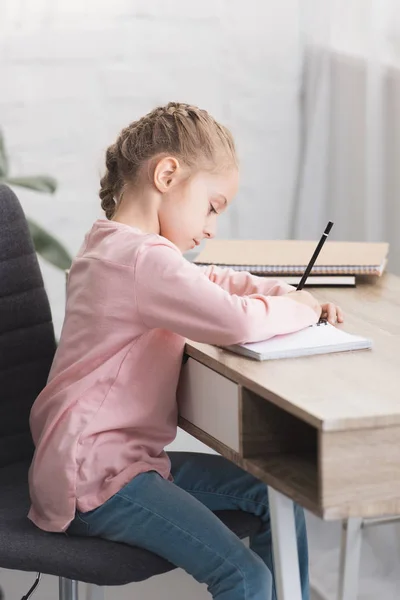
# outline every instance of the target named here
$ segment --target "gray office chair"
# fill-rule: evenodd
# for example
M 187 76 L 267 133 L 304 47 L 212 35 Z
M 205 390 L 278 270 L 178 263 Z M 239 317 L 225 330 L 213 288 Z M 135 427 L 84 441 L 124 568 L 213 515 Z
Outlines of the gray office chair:
M 59 600 L 78 600 L 78 581 L 101 586 L 113 586 L 142 581 L 175 568 L 172 564 L 146 550 L 95 538 L 81 538 L 45 532 L 37 528 L 26 517 L 29 506 L 27 474 L 33 450 L 28 421 L 32 403 L 45 384 L 56 346 L 49 304 L 36 256 L 23 211 L 15 194 L 6 185 L 0 185 L 0 567 L 24 571 L 38 572 L 37 580 L 24 598 L 29 598 L 37 585 L 41 572 L 59 577 Z M 225 524 L 241 538 L 247 537 L 259 529 L 260 522 L 255 516 L 239 511 L 221 511 L 218 515 Z

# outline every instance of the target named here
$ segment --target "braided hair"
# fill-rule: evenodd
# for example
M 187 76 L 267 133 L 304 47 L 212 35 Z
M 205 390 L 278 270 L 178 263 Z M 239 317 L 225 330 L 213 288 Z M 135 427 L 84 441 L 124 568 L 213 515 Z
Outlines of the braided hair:
M 125 183 L 135 181 L 142 165 L 151 158 L 159 154 L 171 154 L 182 160 L 188 166 L 198 165 L 203 161 L 215 167 L 218 158 L 223 158 L 231 164 L 237 164 L 234 142 L 230 131 L 214 119 L 205 111 L 189 104 L 170 102 L 166 106 L 158 107 L 140 119 L 133 122 L 121 131 L 116 141 L 106 150 L 106 171 L 100 182 L 100 192 L 101 206 L 108 219 L 112 219 Z

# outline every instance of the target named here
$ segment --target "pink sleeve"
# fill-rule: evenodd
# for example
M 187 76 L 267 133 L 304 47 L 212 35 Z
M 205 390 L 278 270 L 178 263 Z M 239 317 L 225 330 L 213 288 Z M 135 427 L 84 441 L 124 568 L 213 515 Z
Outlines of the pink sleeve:
M 234 269 L 217 267 L 214 264 L 206 267 L 199 267 L 209 279 L 227 291 L 231 294 L 237 294 L 241 296 L 253 294 L 260 294 L 272 296 L 282 295 L 295 290 L 294 287 L 279 280 L 263 277 L 253 275 L 246 271 L 235 271 Z
M 276 335 L 297 331 L 317 322 L 318 318 L 315 312 L 310 308 L 287 298 L 254 294 L 243 296 L 232 294 L 213 282 L 196 266 L 190 263 L 176 250 L 169 246 L 160 244 L 147 247 L 141 251 L 137 259 L 135 269 L 135 290 L 137 309 L 144 324 L 150 328 L 161 328 L 169 330 L 195 341 L 220 345 L 260 341 Z

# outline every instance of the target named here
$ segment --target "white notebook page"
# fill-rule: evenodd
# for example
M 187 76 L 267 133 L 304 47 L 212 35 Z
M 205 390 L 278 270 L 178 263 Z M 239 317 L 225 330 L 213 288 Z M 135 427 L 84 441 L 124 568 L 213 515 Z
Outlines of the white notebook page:
M 271 358 L 277 358 L 289 356 L 300 356 L 310 354 L 314 354 L 346 350 L 368 348 L 372 345 L 371 341 L 363 337 L 350 334 L 328 323 L 312 326 L 298 332 L 274 337 L 268 340 L 255 343 L 243 344 L 240 347 L 262 357 Z M 230 348 L 235 349 L 239 350 L 238 346 Z

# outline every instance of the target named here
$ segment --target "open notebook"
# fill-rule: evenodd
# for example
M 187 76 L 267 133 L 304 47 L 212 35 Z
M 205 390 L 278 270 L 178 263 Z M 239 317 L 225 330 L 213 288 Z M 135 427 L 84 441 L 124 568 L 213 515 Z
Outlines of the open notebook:
M 372 347 L 372 341 L 366 338 L 350 334 L 326 322 L 324 322 L 306 328 L 306 329 L 293 333 L 274 337 L 268 340 L 260 342 L 229 346 L 225 348 L 234 352 L 260 361 L 284 358 L 289 358 L 354 350 L 368 349 Z

